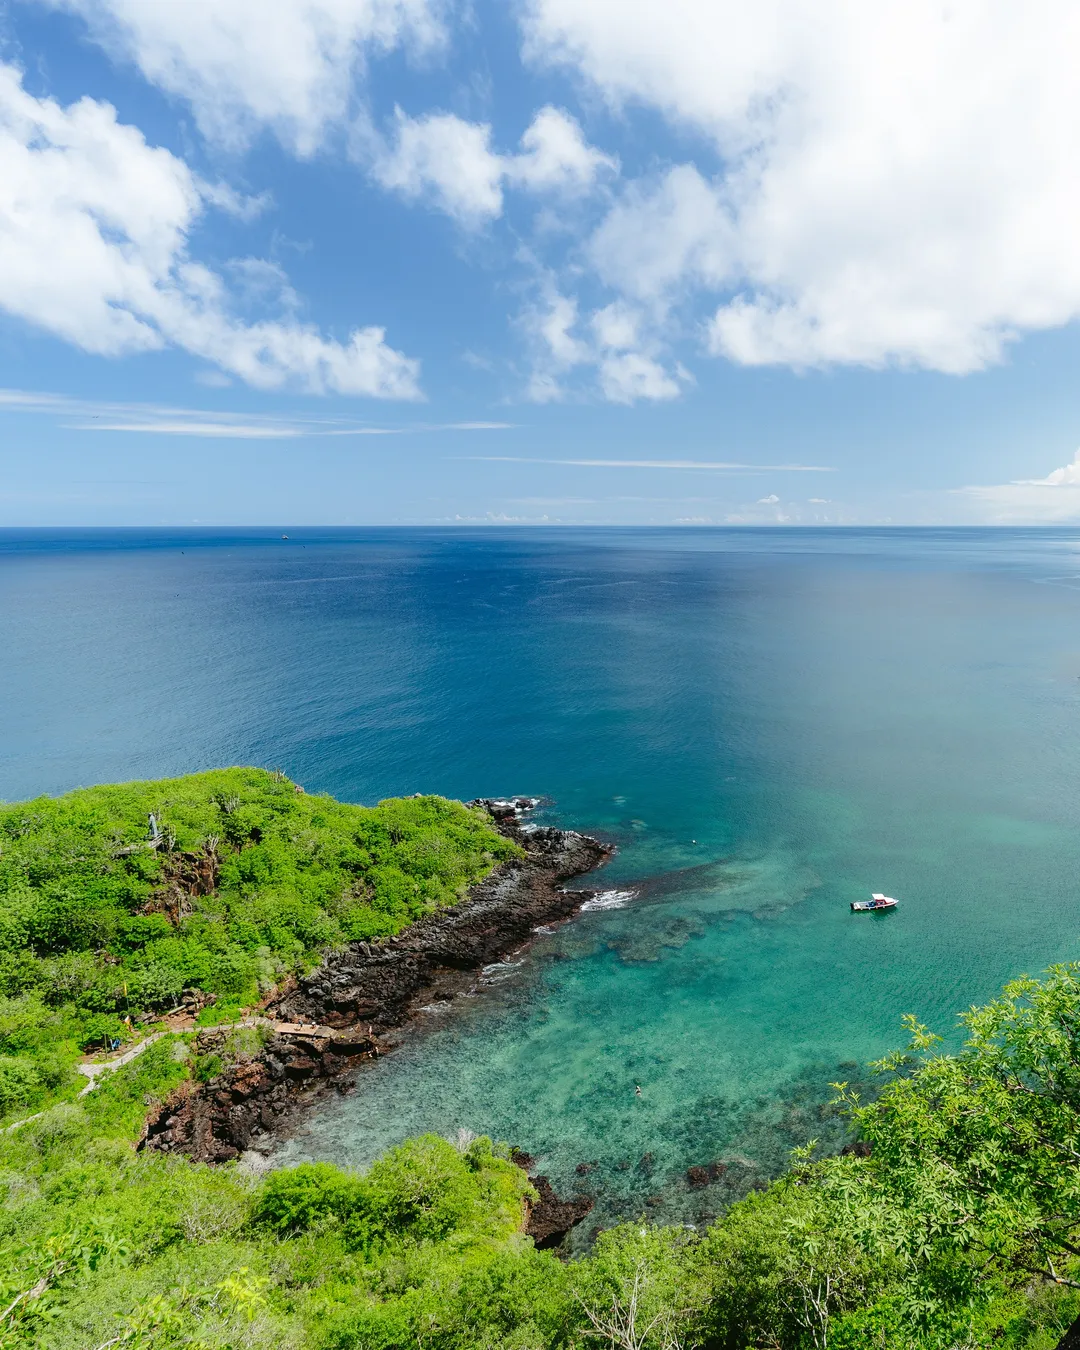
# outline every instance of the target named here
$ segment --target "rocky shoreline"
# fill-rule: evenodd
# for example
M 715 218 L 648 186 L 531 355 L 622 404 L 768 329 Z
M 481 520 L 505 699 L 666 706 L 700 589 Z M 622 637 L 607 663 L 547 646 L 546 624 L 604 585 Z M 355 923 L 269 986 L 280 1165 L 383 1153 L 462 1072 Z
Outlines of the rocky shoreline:
M 182 1154 L 200 1162 L 233 1160 L 283 1124 L 285 1117 L 309 1104 L 330 1087 L 346 1092 L 359 1065 L 394 1048 L 395 1036 L 425 1004 L 450 999 L 475 985 L 478 972 L 522 946 L 538 927 L 569 918 L 597 891 L 564 889 L 563 883 L 592 870 L 610 857 L 613 848 L 578 832 L 533 825 L 523 819 L 538 802 L 522 798 L 482 799 L 470 804 L 486 808 L 501 833 L 521 844 L 526 856 L 500 865 L 458 905 L 418 921 L 398 937 L 368 943 L 358 942 L 326 956 L 316 972 L 280 992 L 266 1007 L 266 1017 L 295 1029 L 275 1032 L 259 1053 L 241 1055 L 208 1083 L 189 1081 L 149 1119 L 141 1147 Z M 528 1231 L 549 1246 L 592 1207 L 586 1200 L 559 1201 L 543 1177 L 535 1177 L 541 1200 L 531 1208 Z M 208 1057 L 225 1049 L 229 1033 L 215 1029 L 197 1036 L 197 1053 Z

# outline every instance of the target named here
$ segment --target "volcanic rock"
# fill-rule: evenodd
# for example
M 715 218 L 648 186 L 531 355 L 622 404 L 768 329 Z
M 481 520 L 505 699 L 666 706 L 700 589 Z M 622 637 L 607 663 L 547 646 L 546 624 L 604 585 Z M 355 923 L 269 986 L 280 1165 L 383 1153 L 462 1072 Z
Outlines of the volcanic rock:
M 537 799 L 519 797 L 471 803 L 486 807 L 502 833 L 521 845 L 525 856 L 502 863 L 457 905 L 422 918 L 400 935 L 380 941 L 355 942 L 326 956 L 318 970 L 298 983 L 292 981 L 267 1005 L 266 1015 L 278 1022 L 322 1026 L 328 1034 L 317 1038 L 280 1030 L 258 1056 L 241 1056 L 208 1085 L 187 1083 L 149 1119 L 141 1147 L 185 1154 L 197 1160 L 214 1162 L 237 1156 L 259 1135 L 276 1127 L 282 1115 L 345 1072 L 389 1047 L 380 1038 L 409 1020 L 423 1005 L 447 999 L 472 987 L 480 971 L 530 939 L 534 928 L 571 915 L 596 892 L 565 890 L 562 883 L 605 862 L 613 849 L 579 832 L 520 825 L 521 814 L 537 804 Z M 592 1201 L 557 1201 L 557 1216 L 537 1219 L 552 1246 L 577 1220 L 570 1217 Z M 223 1051 L 228 1036 L 224 1031 L 198 1037 L 201 1053 Z M 544 1200 L 535 1212 L 548 1215 Z
M 594 1206 L 593 1198 L 586 1196 L 577 1196 L 567 1200 L 559 1200 L 546 1176 L 538 1176 L 530 1178 L 538 1194 L 538 1200 L 529 1206 L 525 1230 L 526 1234 L 533 1237 L 535 1246 L 539 1249 L 552 1249 L 558 1247 L 573 1227 L 584 1219 Z

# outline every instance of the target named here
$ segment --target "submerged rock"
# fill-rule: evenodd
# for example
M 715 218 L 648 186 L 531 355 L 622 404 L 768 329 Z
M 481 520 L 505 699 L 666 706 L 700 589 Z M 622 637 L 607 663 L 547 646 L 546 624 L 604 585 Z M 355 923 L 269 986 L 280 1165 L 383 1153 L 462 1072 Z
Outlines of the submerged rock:
M 692 1189 L 704 1188 L 721 1178 L 727 1170 L 727 1165 L 720 1162 L 713 1162 L 707 1165 L 695 1165 L 686 1170 L 686 1179 Z

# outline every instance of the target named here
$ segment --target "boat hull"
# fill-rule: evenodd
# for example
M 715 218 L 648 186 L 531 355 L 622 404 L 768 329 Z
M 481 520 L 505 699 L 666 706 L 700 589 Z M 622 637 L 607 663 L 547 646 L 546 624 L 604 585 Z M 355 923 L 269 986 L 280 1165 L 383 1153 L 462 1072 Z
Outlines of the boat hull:
M 897 899 L 888 898 L 883 900 L 858 901 L 852 902 L 850 907 L 853 912 L 878 912 L 888 910 L 896 907 L 898 903 Z

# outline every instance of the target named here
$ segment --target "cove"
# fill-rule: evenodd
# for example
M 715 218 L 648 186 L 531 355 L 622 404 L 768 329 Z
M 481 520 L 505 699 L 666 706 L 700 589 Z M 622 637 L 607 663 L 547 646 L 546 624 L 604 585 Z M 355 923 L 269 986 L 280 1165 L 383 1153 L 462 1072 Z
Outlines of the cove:
M 307 787 L 359 801 L 424 790 L 462 798 L 514 792 L 546 796 L 541 819 L 613 839 L 619 854 L 591 883 L 621 893 L 618 904 L 586 912 L 487 973 L 476 996 L 430 1013 L 395 1053 L 361 1075 L 355 1092 L 305 1118 L 276 1156 L 360 1163 L 421 1130 L 489 1132 L 534 1153 L 558 1189 L 598 1191 L 597 1223 L 631 1211 L 692 1222 L 785 1163 L 788 1148 L 815 1137 L 834 1147 L 841 1131 L 828 1106 L 831 1080 L 864 1081 L 867 1061 L 902 1042 L 905 1011 L 952 1037 L 956 1014 L 1012 977 L 1079 954 L 1080 538 L 1075 531 L 288 531 L 279 531 L 0 532 L 0 637 L 11 656 L 0 673 L 0 793 L 9 800 L 109 779 L 153 777 L 244 760 L 283 768 Z M 853 916 L 847 906 L 875 889 L 901 898 L 895 914 Z M 686 1167 L 718 1160 L 728 1171 L 703 1191 L 685 1185 Z

